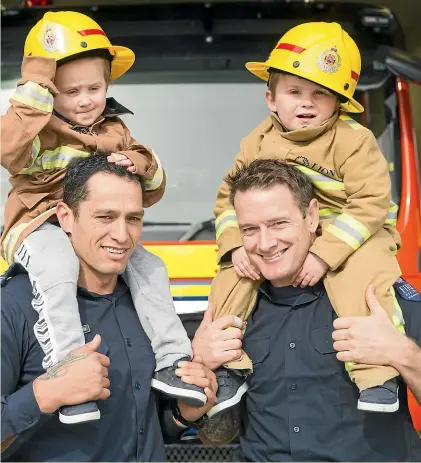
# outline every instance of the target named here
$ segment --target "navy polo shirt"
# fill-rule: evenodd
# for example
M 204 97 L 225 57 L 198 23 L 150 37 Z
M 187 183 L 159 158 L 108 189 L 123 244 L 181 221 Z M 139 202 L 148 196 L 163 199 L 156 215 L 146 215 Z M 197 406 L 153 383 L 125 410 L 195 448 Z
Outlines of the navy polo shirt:
M 70 425 L 63 424 L 59 421 L 57 413 L 50 415 L 41 414 L 33 393 L 32 381 L 44 372 L 41 366 L 43 353 L 35 337 L 33 327 L 37 319 L 37 314 L 31 306 L 32 295 L 30 283 L 27 274 L 19 274 L 4 282 L 1 294 L 2 317 L 1 332 L 1 361 L 2 440 L 17 433 L 17 439 L 2 455 L 2 460 L 23 461 L 165 461 L 164 443 L 158 416 L 159 396 L 152 393 L 150 384 L 155 367 L 155 359 L 150 342 L 139 321 L 127 286 L 120 280 L 113 294 L 97 295 L 80 288 L 77 296 L 82 324 L 85 325 L 86 341 L 91 341 L 97 332 L 102 338 L 102 343 L 99 351 L 110 358 L 109 374 L 111 395 L 109 399 L 98 402 L 102 419 L 93 422 Z
M 394 413 L 369 413 L 357 410 L 358 389 L 349 379 L 342 362 L 337 361 L 332 338 L 334 311 L 322 284 L 303 289 L 294 287 L 276 288 L 267 282 L 262 285 L 255 309 L 249 319 L 243 343 L 244 349 L 253 361 L 254 373 L 248 379 L 250 387 L 242 403 L 240 441 L 243 455 L 237 458 L 245 461 L 421 461 L 421 441 L 413 427 L 407 405 L 406 388 L 402 381 L 399 389 L 400 409 Z M 410 302 L 398 297 L 406 323 L 406 331 L 409 337 L 421 342 L 421 302 Z

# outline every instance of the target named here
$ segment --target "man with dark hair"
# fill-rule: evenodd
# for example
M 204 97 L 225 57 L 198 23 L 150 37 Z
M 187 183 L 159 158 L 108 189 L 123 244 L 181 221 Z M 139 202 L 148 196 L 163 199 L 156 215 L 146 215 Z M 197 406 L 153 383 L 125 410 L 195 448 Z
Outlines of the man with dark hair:
M 304 287 L 293 287 L 294 276 L 301 267 L 316 236 L 319 223 L 318 203 L 313 194 L 310 179 L 293 167 L 276 160 L 256 160 L 239 167 L 226 179 L 238 221 L 244 247 L 250 260 L 264 278 L 247 322 L 247 328 L 241 343 L 241 325 L 236 317 L 230 316 L 212 321 L 212 311 L 208 310 L 193 342 L 194 353 L 201 356 L 209 368 L 215 368 L 239 356 L 241 346 L 253 362 L 253 373 L 246 378 L 248 390 L 238 405 L 214 415 L 205 422 L 200 431 L 204 440 L 216 443 L 226 442 L 240 433 L 241 454 L 236 461 L 421 461 L 421 442 L 412 425 L 407 404 L 406 388 L 400 377 L 399 382 L 400 409 L 394 413 L 367 413 L 357 410 L 358 388 L 351 381 L 342 363 L 337 360 L 332 338 L 335 313 L 323 283 Z M 421 341 L 421 304 L 397 287 L 396 293 L 406 321 L 406 334 L 417 342 Z M 407 367 L 409 356 L 419 362 L 420 355 L 413 353 L 414 343 L 402 343 L 395 340 L 396 348 L 405 346 L 405 360 L 392 363 L 417 394 L 421 389 L 413 387 L 421 370 Z M 338 341 L 350 342 L 346 332 L 335 335 Z M 405 337 L 394 328 L 396 336 Z M 342 351 L 344 343 L 335 346 Z M 350 356 L 342 360 L 356 360 Z M 370 360 L 368 355 L 360 360 Z M 222 326 L 234 326 L 224 330 Z
M 151 380 L 154 374 L 155 359 L 150 339 L 136 312 L 130 292 L 121 276 L 141 236 L 143 211 L 143 194 L 141 182 L 125 168 L 108 162 L 106 153 L 73 161 L 67 172 L 64 184 L 64 201 L 57 205 L 57 216 L 63 230 L 67 233 L 80 264 L 77 297 L 86 345 L 71 351 L 61 362 L 44 372 L 41 366 L 42 351 L 32 328 L 38 316 L 31 306 L 33 288 L 28 276 L 17 263 L 3 277 L 1 290 L 2 316 L 1 333 L 2 459 L 17 461 L 165 461 L 163 436 L 170 440 L 179 436 L 187 427 L 180 420 L 194 421 L 210 408 L 215 400 L 216 376 L 202 364 L 200 357 L 193 362 L 179 362 L 175 374 L 185 382 L 204 389 L 209 404 L 199 409 L 174 400 L 163 403 L 158 393 L 151 390 Z M 159 304 L 172 304 L 167 273 L 163 261 L 143 249 L 141 273 L 138 282 L 147 310 Z M 96 400 L 102 416 L 101 420 L 75 425 L 62 425 L 53 415 L 63 405 L 70 406 Z

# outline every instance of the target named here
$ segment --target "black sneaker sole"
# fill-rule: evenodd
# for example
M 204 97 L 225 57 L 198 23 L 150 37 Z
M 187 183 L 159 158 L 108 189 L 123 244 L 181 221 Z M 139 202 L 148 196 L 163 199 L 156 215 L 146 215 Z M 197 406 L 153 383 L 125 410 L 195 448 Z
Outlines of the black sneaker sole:
M 205 405 L 207 401 L 207 397 L 206 394 L 196 391 L 174 387 L 153 378 L 151 381 L 151 387 L 160 391 L 171 397 L 179 400 L 188 405 L 199 408 Z

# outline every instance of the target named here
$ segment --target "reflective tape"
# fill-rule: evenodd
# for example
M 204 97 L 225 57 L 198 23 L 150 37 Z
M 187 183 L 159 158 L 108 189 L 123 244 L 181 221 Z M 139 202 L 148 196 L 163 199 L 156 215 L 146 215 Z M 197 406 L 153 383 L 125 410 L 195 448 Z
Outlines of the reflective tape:
M 43 151 L 41 155 L 37 157 L 32 166 L 22 169 L 18 174 L 25 175 L 30 175 L 37 172 L 41 172 L 46 170 L 66 168 L 72 160 L 77 157 L 87 157 L 92 154 L 89 152 L 79 150 L 66 146 L 61 146 L 52 151 L 48 150 Z
M 319 210 L 319 218 L 322 220 L 334 217 L 336 217 L 341 213 L 339 209 L 327 208 L 322 208 L 320 209 Z
M 17 87 L 11 99 L 17 101 L 35 109 L 37 109 L 49 113 L 53 112 L 53 96 L 47 88 L 42 87 L 42 86 L 30 81 L 29 81 L 24 84 Z
M 34 140 L 31 149 L 31 155 L 33 162 L 34 162 L 38 155 L 40 151 L 41 146 L 40 143 L 40 139 L 38 135 L 37 135 Z
M 404 327 L 405 323 L 402 311 L 399 304 L 395 294 L 394 288 L 392 286 L 391 290 L 393 297 L 393 313 L 392 320 L 394 325 L 400 333 L 405 334 L 405 330 Z
M 51 210 L 46 211 L 30 221 L 31 222 L 25 222 L 18 225 L 10 230 L 3 241 L 2 245 L 4 252 L 5 258 L 8 265 L 12 265 L 14 258 L 13 251 L 17 243 L 22 232 L 34 222 L 39 220 L 42 216 L 47 215 L 51 215 Z
M 311 180 L 313 185 L 317 188 L 321 190 L 345 191 L 344 183 L 330 177 L 326 176 L 307 167 L 299 165 L 295 165 L 295 167 L 308 176 Z
M 345 224 L 351 228 L 353 230 L 359 234 L 359 236 L 362 236 L 365 242 L 369 237 L 370 239 L 371 234 L 367 227 L 350 215 L 343 213 L 336 219 L 334 223 L 340 222 Z
M 230 209 L 225 211 L 215 219 L 216 238 L 218 239 L 221 234 L 228 228 L 232 227 L 239 228 L 239 227 L 235 211 L 236 210 Z
M 338 118 L 345 122 L 352 128 L 356 130 L 363 128 L 363 126 L 349 116 L 343 114 Z
M 159 189 L 159 188 L 162 184 L 164 177 L 164 173 L 161 162 L 159 158 L 153 150 L 152 151 L 153 156 L 156 160 L 158 166 L 153 178 L 149 180 L 144 181 L 144 186 L 146 191 L 153 191 Z
M 398 213 L 399 208 L 395 203 L 391 201 L 390 204 L 387 215 L 386 216 L 385 224 L 389 224 L 395 226 L 396 226 Z

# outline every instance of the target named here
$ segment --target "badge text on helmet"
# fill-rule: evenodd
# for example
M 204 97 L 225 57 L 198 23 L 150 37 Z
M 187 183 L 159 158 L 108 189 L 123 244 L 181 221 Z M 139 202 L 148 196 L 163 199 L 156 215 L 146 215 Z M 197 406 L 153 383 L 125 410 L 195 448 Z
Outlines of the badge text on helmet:
M 317 65 L 322 71 L 330 73 L 335 73 L 340 68 L 341 64 L 341 58 L 337 51 L 337 48 L 333 46 L 328 50 L 322 52 L 317 59 Z
M 51 26 L 46 26 L 42 41 L 42 44 L 44 48 L 47 52 L 54 52 L 58 50 L 59 48 L 59 40 L 55 32 Z

